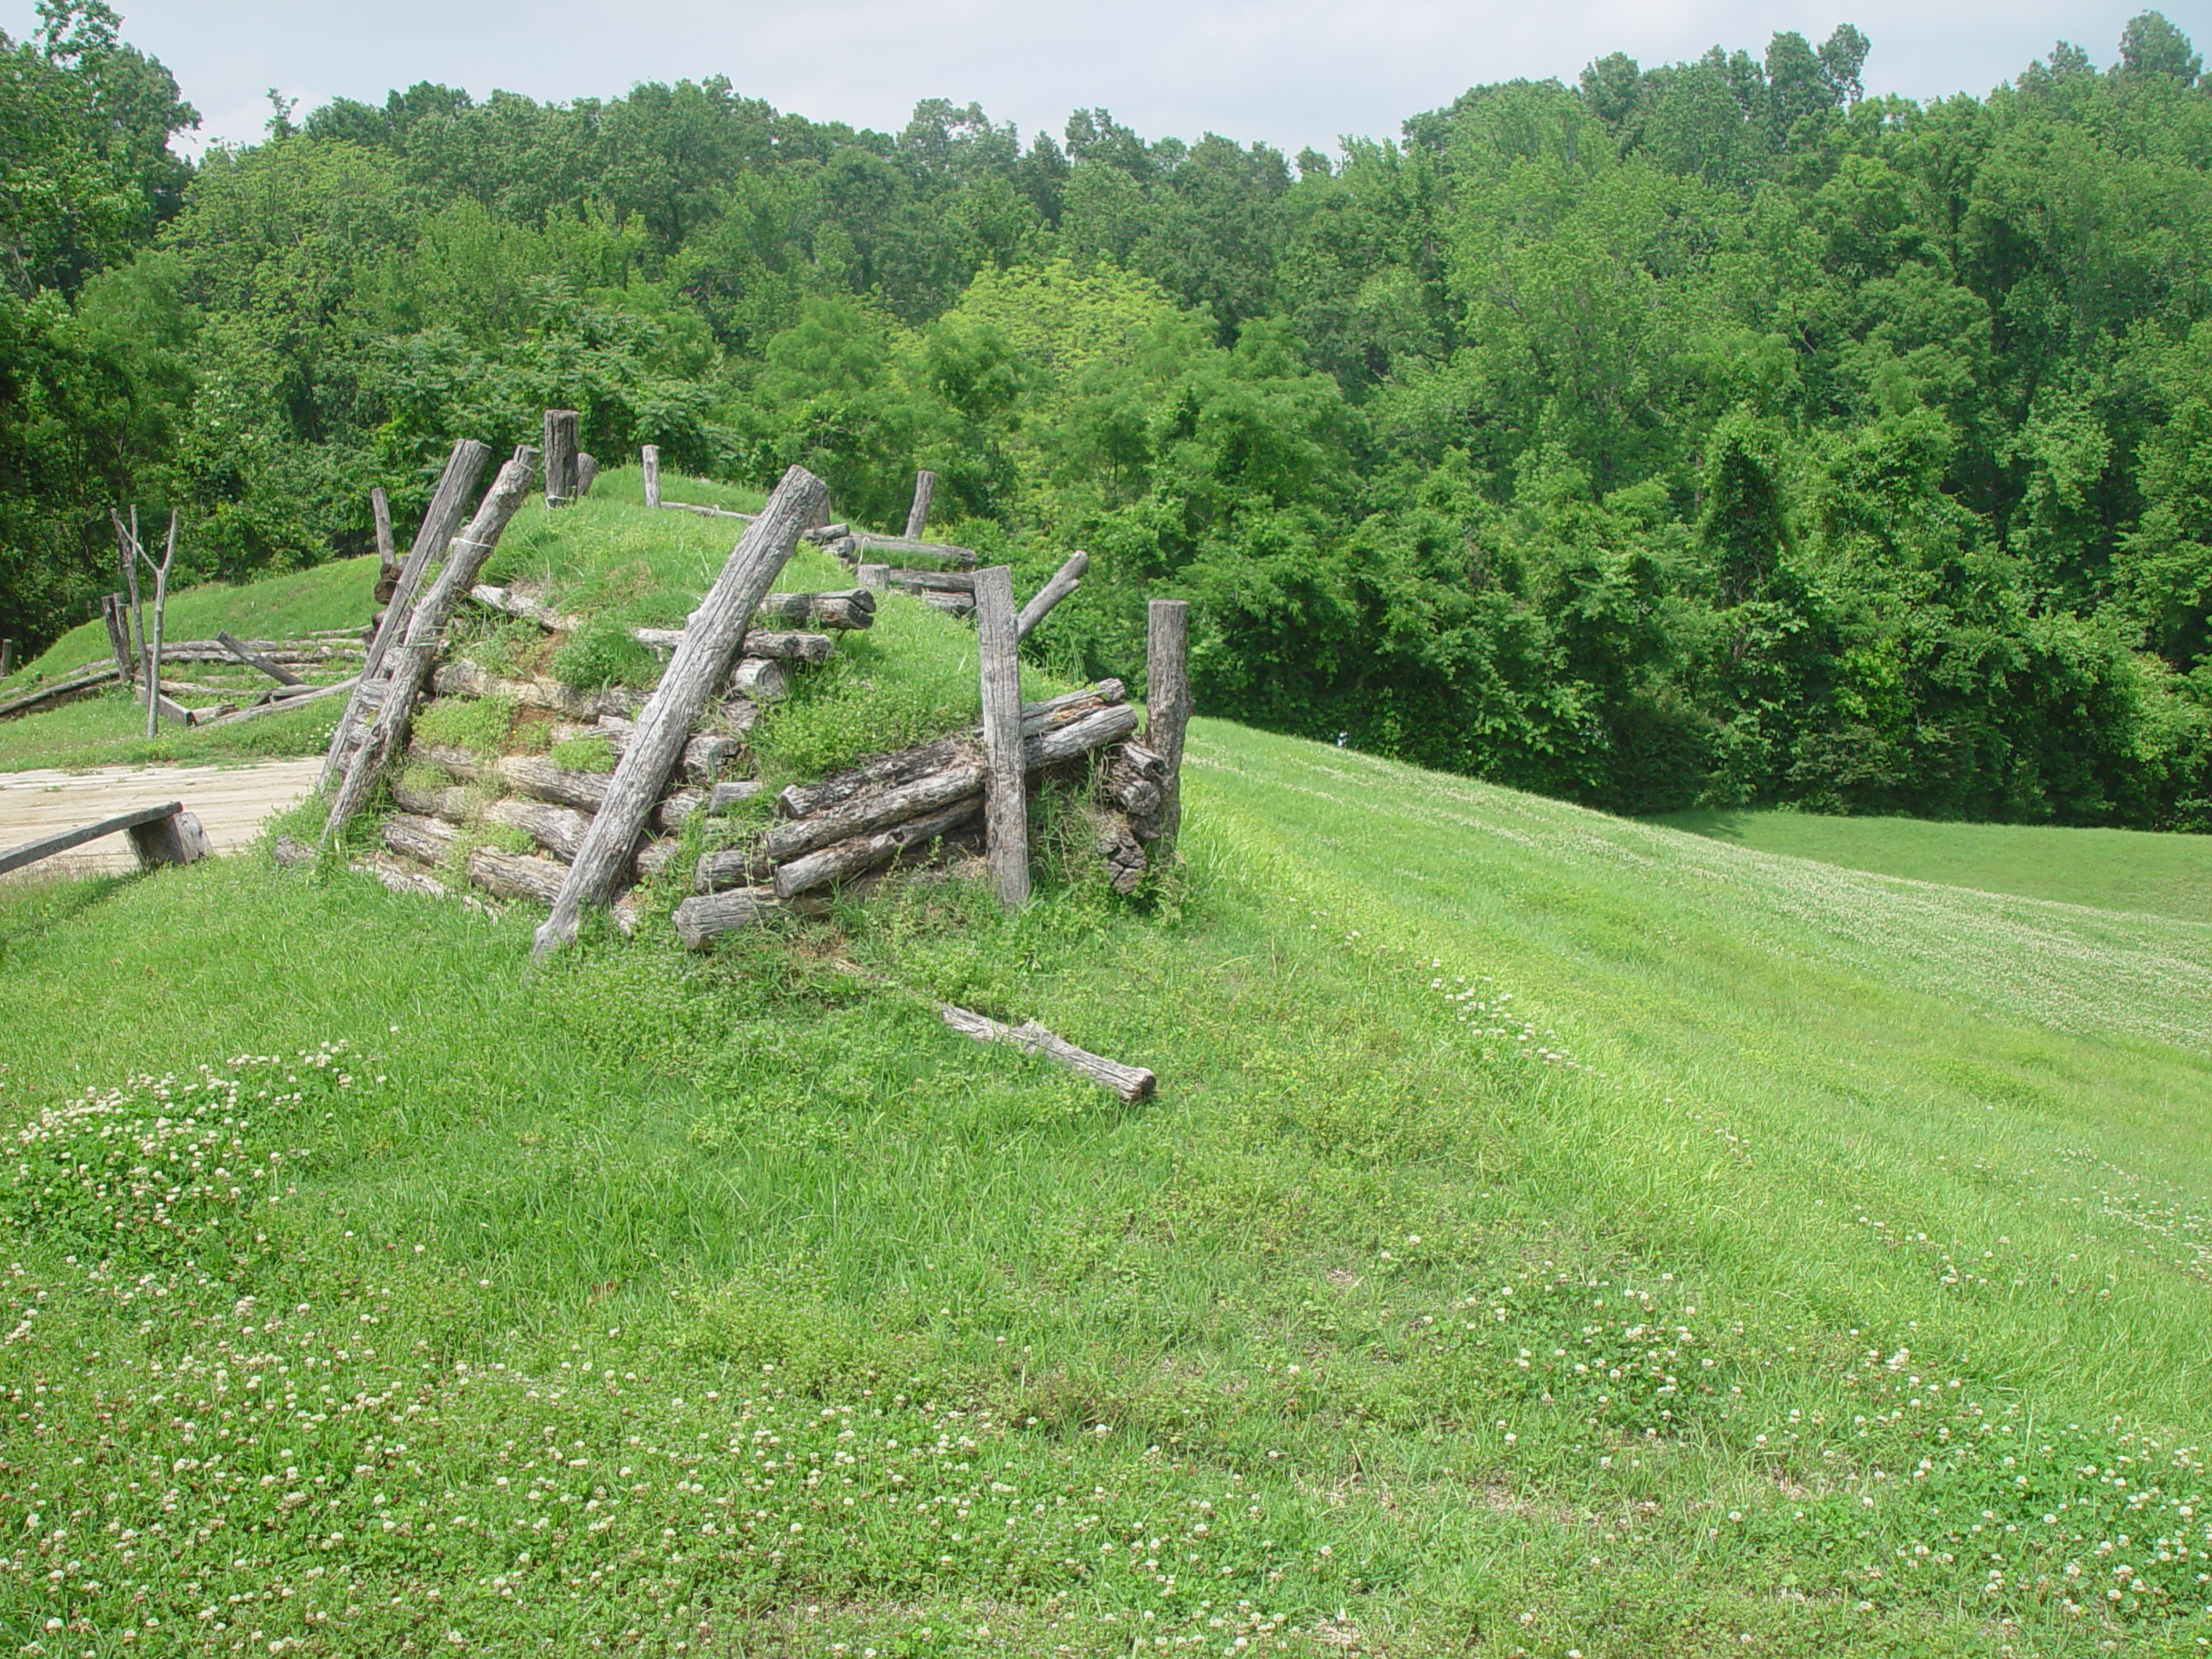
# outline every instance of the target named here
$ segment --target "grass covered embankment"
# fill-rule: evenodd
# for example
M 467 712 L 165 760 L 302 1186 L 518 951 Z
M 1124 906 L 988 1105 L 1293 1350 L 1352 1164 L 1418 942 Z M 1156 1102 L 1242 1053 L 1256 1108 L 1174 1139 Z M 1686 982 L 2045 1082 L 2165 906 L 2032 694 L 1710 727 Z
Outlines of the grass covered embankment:
M 1529 1655 L 2201 1652 L 2212 1227 L 2212 928 L 1917 886 L 1758 854 L 1332 750 L 1199 721 L 1186 780 L 1188 878 L 1149 912 L 1062 879 L 1014 918 L 956 889 L 696 960 L 650 939 L 527 968 L 531 918 L 399 899 L 342 872 L 280 875 L 250 860 L 0 899 L 0 1003 L 11 1009 L 0 1102 L 21 1139 L 1 1198 L 12 1233 L 0 1393 L 13 1416 L 1 1514 L 0 1629 L 53 1652 L 568 1650 L 893 1654 L 1171 1651 Z M 1043 1023 L 1161 1075 L 1159 1101 L 1129 1109 L 1014 1052 L 976 1048 L 848 963 L 912 990 Z

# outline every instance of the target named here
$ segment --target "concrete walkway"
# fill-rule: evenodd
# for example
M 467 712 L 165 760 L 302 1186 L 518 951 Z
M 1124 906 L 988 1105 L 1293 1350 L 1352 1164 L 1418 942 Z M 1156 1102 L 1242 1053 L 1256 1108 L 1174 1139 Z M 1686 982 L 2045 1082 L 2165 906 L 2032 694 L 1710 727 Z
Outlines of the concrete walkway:
M 217 853 L 232 852 L 251 842 L 270 812 L 296 802 L 312 791 L 321 765 L 320 757 L 235 766 L 144 766 L 76 772 L 42 770 L 0 773 L 0 849 L 141 807 L 177 800 L 198 817 Z M 124 871 L 137 868 L 126 836 L 119 833 L 33 865 L 7 880 Z

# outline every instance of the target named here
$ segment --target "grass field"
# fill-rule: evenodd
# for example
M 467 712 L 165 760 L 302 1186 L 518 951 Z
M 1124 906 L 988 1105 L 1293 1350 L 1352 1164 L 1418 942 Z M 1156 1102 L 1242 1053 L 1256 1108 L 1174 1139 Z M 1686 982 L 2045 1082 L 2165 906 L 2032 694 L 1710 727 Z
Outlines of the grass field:
M 1665 817 L 1653 821 L 1763 852 L 1812 859 L 1856 869 L 1987 891 L 2212 923 L 2212 836 L 2149 834 L 2133 831 L 1936 823 L 1912 819 L 1827 817 L 1797 811 L 1705 810 Z
M 2212 929 L 2188 915 L 2097 910 L 1809 861 L 1203 721 L 1186 770 L 1186 869 L 1138 906 L 1109 898 L 1077 835 L 1048 819 L 1038 901 L 1012 918 L 959 884 L 931 886 L 704 957 L 601 932 L 543 970 L 527 963 L 532 915 L 400 898 L 333 865 L 289 874 L 248 856 L 149 876 L 0 891 L 0 1214 L 9 1237 L 0 1334 L 0 1636 L 24 1653 L 1286 1654 L 1297 1655 L 2186 1655 L 2212 1650 Z M 766 772 L 798 776 L 973 707 L 972 635 L 897 597 L 754 736 Z M 498 567 L 611 624 L 657 620 L 728 546 L 728 526 L 626 507 L 619 485 L 570 514 L 519 520 Z M 1013 1050 L 978 1048 L 941 1027 L 937 997 L 1052 1029 L 1160 1074 L 1159 1099 L 1128 1107 Z M 2137 844 L 2087 834 L 2045 861 L 2079 893 L 2132 892 Z M 786 585 L 826 585 L 808 552 Z

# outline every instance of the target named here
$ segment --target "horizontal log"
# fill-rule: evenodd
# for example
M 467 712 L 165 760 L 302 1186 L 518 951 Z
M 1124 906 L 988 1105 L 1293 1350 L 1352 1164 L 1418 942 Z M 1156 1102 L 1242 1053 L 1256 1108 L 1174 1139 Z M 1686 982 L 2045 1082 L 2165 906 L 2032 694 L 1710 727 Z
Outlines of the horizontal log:
M 741 847 L 702 853 L 694 869 L 693 890 L 699 893 L 718 893 L 766 880 L 772 874 L 772 866 L 762 858 L 757 849 Z
M 442 862 L 461 836 L 459 828 L 436 818 L 410 813 L 396 813 L 385 818 L 380 831 L 386 848 L 392 852 L 433 867 Z
M 391 780 L 391 790 L 394 801 L 407 813 L 440 818 L 456 823 L 463 823 L 482 798 L 478 791 L 462 784 L 429 787 L 403 774 Z
M 779 898 L 785 899 L 837 883 L 882 866 L 912 849 L 925 848 L 945 834 L 979 818 L 983 805 L 980 794 L 921 818 L 832 844 L 776 868 L 772 882 Z
M 975 577 L 971 573 L 929 571 L 891 569 L 887 579 L 891 587 L 914 593 L 944 593 L 972 595 L 975 590 Z
M 90 824 L 22 843 L 0 853 L 0 874 L 5 874 L 110 835 L 131 831 L 171 817 L 181 812 L 181 803 L 174 801 L 135 810 Z
M 710 817 L 718 814 L 760 792 L 766 785 L 754 779 L 716 784 L 708 787 L 686 787 L 670 794 L 658 805 L 653 821 L 657 828 L 668 833 L 678 832 L 691 817 L 704 810 Z
M 464 658 L 445 664 L 436 671 L 434 685 L 438 694 L 509 697 L 525 707 L 543 708 L 575 719 L 589 720 L 606 713 L 632 718 L 643 707 L 647 693 L 617 685 L 582 690 L 549 679 L 512 680 L 503 678 Z
M 520 798 L 496 801 L 484 807 L 481 821 L 520 831 L 564 863 L 573 860 L 589 823 L 589 815 L 573 808 Z
M 938 563 L 971 569 L 979 562 L 976 550 L 963 546 L 856 531 L 845 539 L 852 540 L 857 551 L 869 554 L 898 555 L 904 558 L 932 560 Z
M 539 801 L 595 813 L 602 804 L 613 773 L 608 772 L 568 771 L 541 756 L 506 755 L 493 763 L 493 772 L 512 791 Z
M 850 525 L 842 522 L 812 528 L 802 532 L 804 538 L 818 544 L 825 544 L 848 537 L 851 533 Z
M 582 619 L 560 613 L 533 595 L 518 588 L 479 583 L 470 588 L 469 597 L 477 604 L 510 616 L 532 622 L 550 632 L 570 632 L 582 626 Z
M 353 870 L 370 876 L 393 893 L 442 899 L 449 892 L 443 882 L 434 875 L 380 851 L 372 851 L 349 867 Z
M 669 867 L 680 849 L 680 842 L 672 836 L 647 841 L 634 855 L 632 868 L 637 877 L 641 880 L 657 876 Z
M 673 502 L 664 499 L 659 504 L 662 508 L 689 512 L 701 516 L 734 519 L 750 524 L 759 516 L 705 505 Z
M 568 866 L 535 855 L 511 855 L 487 847 L 471 849 L 464 863 L 468 878 L 493 897 L 507 901 L 525 900 L 550 906 L 569 874 Z
M 758 887 L 690 897 L 677 906 L 673 919 L 680 939 L 690 950 L 704 950 L 719 934 L 759 925 L 779 916 L 815 917 L 828 913 L 830 905 L 824 895 L 804 894 L 790 901 L 778 899 L 771 887 Z
M 772 593 L 766 596 L 753 612 L 753 624 L 775 624 L 785 626 L 851 630 L 870 627 L 876 607 L 876 594 L 864 588 L 817 593 Z
M 965 797 L 981 794 L 986 772 L 981 759 L 971 754 L 953 766 L 883 791 L 860 795 L 828 811 L 772 825 L 763 838 L 760 851 L 771 864 L 779 864 L 831 843 L 925 816 Z
M 108 663 L 11 696 L 0 703 L 0 718 L 29 712 L 94 690 L 121 679 L 120 671 L 113 663 Z
M 948 1027 L 976 1041 L 1012 1045 L 1040 1055 L 1112 1090 L 1124 1101 L 1133 1103 L 1150 1098 L 1156 1090 L 1156 1076 L 1147 1069 L 1124 1065 L 1075 1046 L 1033 1020 L 1012 1027 L 974 1012 L 949 1004 L 939 1004 L 941 1017 Z
M 753 630 L 746 635 L 740 651 L 742 659 L 764 658 L 784 663 L 818 666 L 828 662 L 834 652 L 835 643 L 829 634 L 791 630 Z
M 976 607 L 972 596 L 957 594 L 927 593 L 918 595 L 922 601 L 931 609 L 958 617 L 966 617 L 973 614 Z
M 761 704 L 782 701 L 790 695 L 789 676 L 780 662 L 766 658 L 741 658 L 731 671 L 726 687 L 728 692 Z

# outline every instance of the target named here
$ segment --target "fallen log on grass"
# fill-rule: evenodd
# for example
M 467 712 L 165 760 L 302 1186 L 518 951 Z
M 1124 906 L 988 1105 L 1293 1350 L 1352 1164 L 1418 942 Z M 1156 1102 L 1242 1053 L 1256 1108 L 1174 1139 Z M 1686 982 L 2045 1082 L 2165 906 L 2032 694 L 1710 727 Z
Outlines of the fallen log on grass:
M 28 712 L 92 691 L 125 677 L 115 664 L 111 662 L 92 669 L 82 670 L 68 677 L 0 702 L 0 718 Z
M 351 678 L 329 685 L 302 688 L 298 695 L 276 698 L 201 723 L 204 728 L 228 726 L 251 721 L 273 713 L 289 710 L 357 689 L 357 680 Z M 381 705 L 381 690 L 372 688 L 360 700 L 362 708 L 375 709 Z
M 772 887 L 753 887 L 690 897 L 677 906 L 672 920 L 680 938 L 689 950 L 702 950 L 719 934 L 760 924 L 779 916 L 812 917 L 829 913 L 829 899 L 818 894 L 802 895 L 788 901 L 777 899 Z
M 1156 1076 L 1147 1069 L 1127 1065 L 1077 1047 L 1033 1020 L 1013 1027 L 975 1012 L 948 1004 L 939 1004 L 940 1014 L 946 1027 L 976 1041 L 1007 1044 L 1042 1056 L 1112 1090 L 1125 1102 L 1136 1103 L 1151 1097 L 1156 1090 Z

